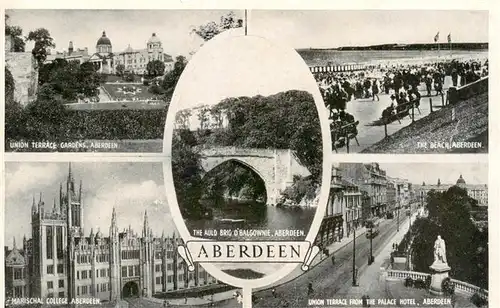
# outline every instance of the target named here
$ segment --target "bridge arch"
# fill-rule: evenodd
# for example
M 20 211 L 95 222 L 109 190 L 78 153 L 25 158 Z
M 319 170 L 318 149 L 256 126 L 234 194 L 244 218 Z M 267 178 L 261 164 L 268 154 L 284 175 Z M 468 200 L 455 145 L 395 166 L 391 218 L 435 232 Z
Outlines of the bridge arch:
M 229 157 L 227 160 L 221 160 L 217 165 L 216 163 L 204 166 L 204 171 L 203 178 L 216 169 L 227 163 L 234 163 L 243 167 L 249 170 L 253 173 L 264 183 L 265 195 L 267 204 L 275 204 L 272 193 L 273 187 L 269 184 L 272 184 L 269 178 L 266 178 L 266 175 L 243 159 L 239 158 L 233 158 Z
M 301 165 L 290 150 L 261 149 L 230 147 L 212 147 L 210 148 L 198 149 L 201 156 L 201 164 L 205 174 L 223 163 L 230 161 L 235 161 L 245 166 L 257 174 L 264 182 L 267 200 L 267 204 L 275 205 L 280 197 L 283 190 L 293 184 L 293 175 L 309 176 L 310 173 L 307 168 Z

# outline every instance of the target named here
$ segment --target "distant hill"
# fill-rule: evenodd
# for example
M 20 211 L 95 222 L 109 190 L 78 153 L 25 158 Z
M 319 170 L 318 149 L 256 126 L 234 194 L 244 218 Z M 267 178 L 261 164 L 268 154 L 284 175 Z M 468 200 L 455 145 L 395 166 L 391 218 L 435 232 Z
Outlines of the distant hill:
M 348 46 L 336 48 L 320 48 L 298 49 L 299 50 L 326 50 L 349 51 L 356 51 L 373 50 L 377 51 L 384 50 L 438 50 L 438 43 L 430 43 L 428 44 L 387 44 L 364 46 Z M 488 49 L 489 43 L 452 43 L 451 48 L 454 50 L 483 50 Z M 444 42 L 439 44 L 439 48 L 442 50 L 449 50 L 450 48 L 450 44 Z

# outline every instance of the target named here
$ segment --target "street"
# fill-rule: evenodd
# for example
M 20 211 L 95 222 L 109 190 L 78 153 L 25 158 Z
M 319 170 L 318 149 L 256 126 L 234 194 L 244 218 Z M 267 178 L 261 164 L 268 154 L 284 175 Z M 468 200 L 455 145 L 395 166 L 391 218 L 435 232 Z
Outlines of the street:
M 285 301 L 291 304 L 287 307 L 307 307 L 309 298 L 323 299 L 330 298 L 350 288 L 352 283 L 352 252 L 353 246 L 350 244 L 335 252 L 335 266 L 332 265 L 330 258 L 327 258 L 321 263 L 304 274 L 291 281 L 279 286 L 275 288 L 276 292 L 275 298 L 270 290 L 265 290 L 254 293 L 257 298 L 257 302 L 252 307 L 284 307 Z M 388 259 L 390 255 L 377 255 L 386 245 L 390 243 L 396 233 L 397 225 L 397 216 L 394 219 L 382 221 L 379 227 L 380 233 L 373 240 L 373 254 L 377 262 L 381 258 Z M 359 270 L 359 277 L 362 277 L 364 272 L 367 268 L 368 259 L 370 251 L 370 241 L 364 234 L 356 239 L 356 265 Z M 404 224 L 408 224 L 408 219 L 404 216 L 405 211 L 402 211 L 400 218 L 400 232 L 404 232 L 407 228 L 403 229 Z M 308 295 L 307 285 L 312 282 L 313 293 Z M 372 267 L 377 266 L 373 263 Z M 360 284 L 364 282 L 359 281 Z

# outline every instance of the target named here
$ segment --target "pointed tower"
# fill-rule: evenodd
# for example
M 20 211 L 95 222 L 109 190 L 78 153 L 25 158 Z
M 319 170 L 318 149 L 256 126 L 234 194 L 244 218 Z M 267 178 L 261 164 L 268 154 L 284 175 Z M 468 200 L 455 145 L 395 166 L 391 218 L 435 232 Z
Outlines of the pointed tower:
M 441 184 L 441 182 L 439 178 L 438 179 L 437 186 L 440 186 Z
M 154 262 L 152 262 L 153 250 L 153 244 L 150 235 L 150 231 L 148 219 L 147 211 L 145 211 L 144 218 L 144 222 L 142 238 L 142 246 L 144 259 L 143 262 L 143 277 L 140 277 L 143 279 L 142 283 L 143 289 L 145 292 L 144 296 L 152 297 L 153 291 L 153 285 L 154 287 L 153 281 L 154 277 L 153 276 L 154 271 L 153 270 Z
M 110 284 L 111 288 L 110 293 L 110 301 L 115 301 L 121 299 L 120 274 L 121 274 L 120 267 L 120 259 L 119 236 L 119 232 L 117 224 L 116 213 L 115 207 L 113 207 L 111 222 L 110 231 L 109 229 L 110 243 Z
M 37 207 L 35 201 L 35 197 L 33 194 L 32 209 L 32 216 L 35 215 L 36 215 L 37 211 Z

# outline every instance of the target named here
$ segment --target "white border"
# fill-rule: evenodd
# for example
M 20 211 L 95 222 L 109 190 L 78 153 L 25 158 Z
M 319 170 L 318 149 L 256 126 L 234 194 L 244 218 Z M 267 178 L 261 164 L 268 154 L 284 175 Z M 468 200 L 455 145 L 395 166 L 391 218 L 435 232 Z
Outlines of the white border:
M 496 60 L 500 53 L 499 36 L 493 29 L 500 29 L 499 6 L 495 0 L 480 1 L 460 0 L 410 0 L 406 1 L 394 0 L 358 0 L 342 1 L 320 0 L 292 0 L 288 1 L 278 0 L 273 1 L 263 0 L 244 1 L 238 0 L 180 0 L 176 1 L 164 0 L 153 0 L 146 2 L 111 0 L 106 1 L 96 0 L 90 0 L 83 2 L 72 2 L 56 0 L 35 1 L 23 0 L 7 0 L 2 2 L 2 7 L 12 9 L 234 9 L 281 9 L 306 10 L 310 9 L 319 10 L 371 10 L 375 9 L 394 10 L 490 10 L 490 35 L 489 42 L 490 58 L 490 86 L 498 85 L 500 81 L 497 76 L 499 66 Z M 498 126 L 493 115 L 500 115 L 500 109 L 497 104 L 491 103 L 489 107 L 489 154 L 425 154 L 421 155 L 385 154 L 333 154 L 332 158 L 338 162 L 391 162 L 398 163 L 431 162 L 440 163 L 466 161 L 471 162 L 488 162 L 489 157 L 496 158 L 500 153 L 500 144 L 498 144 Z M 4 155 L 4 130 L 0 128 L 0 137 L 1 141 L 0 149 L 2 178 L 0 180 L 0 195 L 5 197 L 5 176 L 4 161 L 108 161 L 142 161 L 143 153 L 130 154 L 102 155 L 103 153 L 53 153 L 46 154 L 38 153 L 8 153 Z M 495 204 L 500 198 L 499 191 L 495 183 L 500 183 L 500 173 L 496 171 L 500 166 L 493 158 L 489 163 L 490 172 L 489 177 L 489 200 L 490 234 L 494 235 L 500 229 L 493 218 L 500 217 L 500 210 Z M 496 274 L 500 268 L 496 262 L 491 262 L 490 267 L 489 287 L 490 305 L 494 308 L 500 301 L 500 295 L 496 291 L 499 280 Z M 500 238 L 495 236 L 490 236 L 490 260 L 496 260 L 500 258 L 499 242 Z M 489 102 L 496 102 L 500 101 L 500 94 L 495 91 L 489 91 Z M 4 198 L 0 196 L 0 221 L 4 227 Z M 0 126 L 4 127 L 4 103 L 0 105 Z M 164 161 L 162 156 L 144 158 L 144 161 Z M 0 286 L 4 285 L 3 268 L 0 272 Z M 3 68 L 0 73 L 0 80 L 3 85 L 4 75 Z M 4 292 L 0 292 L 0 302 L 4 301 Z M 4 237 L 0 235 L 0 244 L 5 244 Z M 0 262 L 4 263 L 4 255 L 0 254 Z M 4 61 L 4 52 L 0 57 Z M 4 102 L 4 98 L 2 94 L 0 100 Z M 0 35 L 4 41 L 3 31 Z

